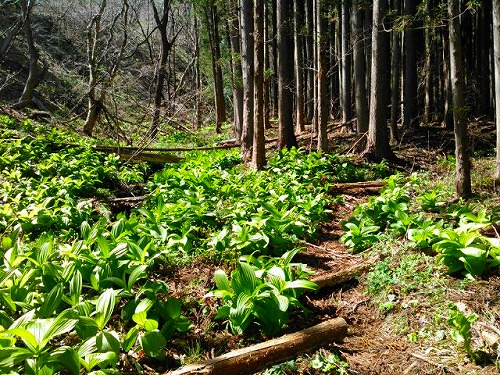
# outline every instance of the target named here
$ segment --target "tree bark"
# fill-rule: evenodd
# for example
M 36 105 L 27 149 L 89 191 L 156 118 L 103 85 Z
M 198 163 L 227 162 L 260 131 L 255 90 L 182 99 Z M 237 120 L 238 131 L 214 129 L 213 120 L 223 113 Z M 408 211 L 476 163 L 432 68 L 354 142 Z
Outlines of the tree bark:
M 328 141 L 327 124 L 329 113 L 329 99 L 327 87 L 327 67 L 326 69 L 327 48 L 328 42 L 325 37 L 327 26 L 327 21 L 324 14 L 323 1 L 321 0 L 315 0 L 316 24 L 316 31 L 317 73 L 317 89 L 316 108 L 317 130 L 318 137 L 317 144 L 317 149 L 323 151 L 328 151 Z
M 395 30 L 393 30 L 392 37 L 392 49 L 393 51 L 391 59 L 391 111 L 390 134 L 390 138 L 393 143 L 396 143 L 399 139 L 398 128 L 398 124 L 400 116 L 401 86 L 400 82 L 401 76 L 401 34 Z M 400 15 L 401 4 L 400 0 L 393 0 L 393 7 L 396 13 Z
M 154 99 L 154 107 L 152 120 L 149 132 L 149 136 L 153 139 L 158 135 L 161 108 L 164 96 L 163 91 L 165 83 L 166 73 L 166 68 L 170 51 L 175 40 L 170 41 L 168 37 L 167 30 L 169 24 L 170 6 L 170 0 L 163 0 L 163 9 L 161 19 L 154 0 L 150 0 L 157 29 L 161 39 L 160 54 L 159 60 L 156 72 Z
M 349 122 L 352 118 L 352 107 L 351 84 L 352 79 L 351 74 L 351 62 L 352 58 L 351 51 L 350 34 L 349 30 L 350 26 L 350 0 L 342 0 L 341 5 L 341 62 L 342 78 L 341 91 L 342 105 L 341 103 L 342 111 L 342 122 L 345 123 Z
M 495 185 L 500 184 L 500 0 L 493 0 L 493 36 L 494 46 L 493 50 L 494 68 L 495 106 L 496 138 L 496 166 L 494 175 Z
M 198 16 L 196 14 L 194 17 L 195 51 L 195 85 L 196 89 L 195 98 L 195 129 L 199 129 L 202 123 L 201 114 L 201 76 L 200 53 L 200 33 Z
M 296 124 L 295 128 L 297 133 L 301 133 L 305 130 L 304 99 L 304 85 L 303 54 L 303 37 L 302 33 L 303 23 L 302 10 L 299 5 L 299 1 L 295 0 L 294 3 L 294 39 L 295 43 L 294 47 L 295 73 L 295 79 L 296 105 L 295 118 Z
M 490 66 L 491 34 L 490 24 L 492 8 L 492 2 L 486 0 L 478 11 L 477 17 L 479 18 L 478 33 L 478 38 L 476 56 L 479 73 L 479 86 L 480 90 L 479 111 L 478 115 L 490 118 L 491 114 L 491 100 L 490 91 L 491 87 L 490 83 L 492 78 Z
M 261 170 L 265 164 L 265 147 L 264 124 L 264 40 L 264 0 L 255 0 L 254 7 L 254 67 L 255 71 L 254 80 L 254 134 L 253 143 L 252 164 L 253 170 Z
M 418 116 L 418 53 L 420 46 L 420 33 L 416 29 L 416 22 L 414 18 L 416 15 L 418 0 L 404 0 L 404 15 L 410 19 L 410 24 L 404 29 L 404 62 L 403 97 L 403 128 L 407 129 L 419 127 Z
M 40 65 L 40 55 L 33 38 L 33 32 L 31 20 L 31 15 L 34 5 L 34 1 L 21 0 L 20 2 L 23 21 L 23 29 L 26 42 L 28 46 L 29 58 L 29 70 L 27 79 L 22 93 L 16 105 L 17 108 L 24 108 L 28 106 L 32 100 L 33 94 L 43 75 L 44 70 Z
M 355 98 L 355 105 L 357 124 L 356 130 L 358 135 L 364 134 L 368 129 L 368 115 L 369 111 L 368 106 L 368 102 L 366 86 L 366 69 L 363 26 L 363 12 L 360 8 L 361 5 L 359 0 L 353 0 L 352 25 L 352 30 L 354 42 L 353 50 L 354 70 Z
M 241 144 L 242 144 L 242 155 L 245 160 L 249 160 L 251 156 L 251 150 L 253 143 L 253 137 L 254 107 L 253 103 L 254 99 L 254 66 L 253 27 L 254 29 L 252 0 L 241 0 L 241 54 L 243 93 L 243 120 Z
M 213 4 L 209 7 L 207 16 L 209 32 L 208 34 L 211 47 L 212 66 L 214 81 L 215 104 L 216 110 L 216 124 L 215 131 L 218 135 L 221 131 L 222 122 L 227 121 L 224 97 L 224 92 L 222 70 L 220 63 L 221 53 L 220 47 L 219 24 L 219 19 L 218 8 L 216 4 Z
M 88 99 L 88 105 L 87 114 L 83 130 L 85 134 L 91 136 L 95 127 L 97 124 L 103 108 L 102 98 L 103 92 L 98 97 L 97 92 L 98 77 L 97 54 L 98 42 L 101 30 L 101 19 L 107 4 L 107 0 L 101 0 L 100 7 L 98 13 L 94 15 L 90 23 L 87 28 L 87 60 L 89 72 L 89 76 L 88 91 L 87 95 Z
M 369 126 L 367 144 L 364 154 L 367 157 L 374 160 L 392 159 L 394 156 L 390 147 L 388 136 L 387 119 L 387 108 L 390 89 L 389 85 L 390 79 L 390 60 L 389 37 L 388 33 L 384 30 L 383 23 L 384 18 L 388 10 L 388 0 L 374 0 L 373 5 L 372 51 L 371 80 Z
M 455 181 L 457 196 L 464 198 L 468 198 L 471 194 L 471 186 L 470 163 L 468 152 L 468 144 L 467 125 L 465 115 L 464 86 L 464 74 L 461 39 L 461 34 L 459 14 L 459 0 L 448 0 L 450 60 L 450 69 L 451 85 L 453 100 L 453 109 L 455 144 L 456 170 L 456 181 Z
M 316 57 L 314 50 L 315 31 L 314 28 L 314 0 L 305 0 L 305 14 L 307 34 L 305 38 L 305 50 L 307 65 L 307 72 L 306 70 L 307 81 L 306 96 L 307 120 L 314 123 L 315 111 L 315 102 L 316 82 L 314 68 Z M 313 125 L 313 130 L 316 128 Z
M 242 132 L 243 112 L 243 94 L 242 83 L 241 58 L 241 51 L 239 19 L 239 13 L 237 0 L 231 0 L 231 18 L 229 22 L 230 36 L 230 44 L 232 55 L 232 80 L 233 102 L 234 132 L 235 139 L 241 139 Z
M 13 43 L 15 39 L 20 33 L 22 31 L 25 19 L 24 18 L 21 10 L 21 15 L 17 20 L 3 35 L 3 40 L 0 46 L 0 61 L 3 61 L 6 55 Z M 29 4 L 33 4 L 32 2 Z
M 279 148 L 290 148 L 298 145 L 295 137 L 293 123 L 293 59 L 292 55 L 293 51 L 293 45 L 291 36 L 290 7 L 290 0 L 277 0 L 278 44 L 278 111 L 279 133 Z

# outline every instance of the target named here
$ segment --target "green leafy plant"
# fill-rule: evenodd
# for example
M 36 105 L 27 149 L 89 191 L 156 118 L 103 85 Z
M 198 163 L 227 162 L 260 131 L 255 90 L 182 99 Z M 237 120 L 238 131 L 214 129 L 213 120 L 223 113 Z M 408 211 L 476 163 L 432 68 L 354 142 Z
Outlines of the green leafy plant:
M 348 364 L 346 361 L 342 360 L 340 356 L 333 352 L 327 350 L 321 349 L 314 357 L 310 362 L 311 367 L 323 373 L 343 375 L 347 374 Z
M 466 277 L 471 278 L 483 274 L 486 268 L 486 262 L 489 254 L 489 250 L 484 237 L 480 233 L 473 231 L 472 232 L 462 228 L 456 229 L 446 229 L 440 232 L 441 239 L 433 245 L 433 249 L 438 253 L 438 262 L 442 263 L 447 266 L 450 273 L 462 272 Z
M 376 225 L 363 225 L 361 221 L 355 218 L 351 218 L 348 222 L 343 223 L 342 226 L 345 232 L 340 238 L 340 241 L 346 245 L 352 248 L 354 252 L 362 251 L 366 249 L 375 243 L 379 240 L 379 236 L 377 235 L 380 231 L 380 227 Z
M 73 312 L 67 310 L 56 318 L 40 319 L 34 319 L 34 311 L 32 310 L 18 319 L 7 329 L 0 334 L 0 368 L 3 372 L 8 373 L 19 365 L 24 364 L 25 371 L 29 374 L 53 374 L 62 369 L 66 369 L 73 374 L 78 374 L 80 370 L 80 366 L 79 357 L 76 351 L 70 347 L 64 346 L 54 349 L 50 345 L 51 340 L 72 330 L 78 322 L 78 319 Z M 15 345 L 17 342 L 16 338 L 20 339 L 23 345 L 19 346 Z
M 467 353 L 474 362 L 476 357 L 475 352 L 471 347 L 472 341 L 472 336 L 471 327 L 473 322 L 477 320 L 478 316 L 472 313 L 468 315 L 465 311 L 465 306 L 461 304 L 457 304 L 451 303 L 449 306 L 450 313 L 447 321 L 449 325 L 452 329 L 451 332 L 451 336 L 458 344 L 463 345 Z
M 291 258 L 295 255 L 296 251 L 285 253 L 281 258 L 256 257 L 251 256 L 238 264 L 236 269 L 231 273 L 231 282 L 226 273 L 221 270 L 216 271 L 214 278 L 217 289 L 206 296 L 221 298 L 225 304 L 219 308 L 216 319 L 228 319 L 230 330 L 236 334 L 243 334 L 254 320 L 263 331 L 271 335 L 276 333 L 287 323 L 290 309 L 298 307 L 304 309 L 298 299 L 305 289 L 317 290 L 317 285 L 305 278 L 307 273 L 302 265 L 295 265 L 291 263 Z

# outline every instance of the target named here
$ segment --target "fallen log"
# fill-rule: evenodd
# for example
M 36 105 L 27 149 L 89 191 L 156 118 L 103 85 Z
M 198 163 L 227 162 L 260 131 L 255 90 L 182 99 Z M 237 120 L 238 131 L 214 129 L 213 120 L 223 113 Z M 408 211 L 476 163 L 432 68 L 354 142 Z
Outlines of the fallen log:
M 176 163 L 180 161 L 184 160 L 184 158 L 169 154 L 164 154 L 146 153 L 142 152 L 138 153 L 131 153 L 119 152 L 118 154 L 122 159 L 136 161 L 144 161 L 162 163 Z
M 343 183 L 339 183 L 330 185 L 329 190 L 329 192 L 337 192 L 355 189 L 368 189 L 366 188 L 380 189 L 386 185 L 388 183 L 385 181 L 362 181 L 364 182 Z
M 220 150 L 225 149 L 236 148 L 242 146 L 239 144 L 229 144 L 225 145 L 214 146 L 200 147 L 180 147 L 158 148 L 140 147 L 126 146 L 122 147 L 114 146 L 93 146 L 93 149 L 97 151 L 119 153 L 126 152 L 130 153 L 135 152 L 172 152 L 195 151 L 201 151 Z
M 359 263 L 349 267 L 340 270 L 335 272 L 329 272 L 322 274 L 316 275 L 311 278 L 311 281 L 315 282 L 319 287 L 319 288 L 336 286 L 345 282 L 368 271 L 374 264 L 378 262 L 379 258 L 378 257 L 374 257 L 362 263 Z
M 298 354 L 332 342 L 341 342 L 347 334 L 347 322 L 342 318 L 335 318 L 298 332 L 290 334 L 271 340 L 244 348 L 233 351 L 198 364 L 189 365 L 168 373 L 170 375 L 199 374 L 213 374 L 236 375 L 251 374 L 275 364 L 288 360 L 297 356 Z

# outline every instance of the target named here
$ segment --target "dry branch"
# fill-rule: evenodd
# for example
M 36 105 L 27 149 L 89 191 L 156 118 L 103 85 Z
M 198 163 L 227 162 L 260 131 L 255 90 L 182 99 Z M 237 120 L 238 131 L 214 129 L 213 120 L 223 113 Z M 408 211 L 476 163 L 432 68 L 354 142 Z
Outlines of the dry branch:
M 128 147 L 106 146 L 97 146 L 93 147 L 96 151 L 111 152 L 117 153 L 124 152 L 171 152 L 194 151 L 206 151 L 222 149 L 227 149 L 239 147 L 241 146 L 238 144 L 231 144 L 227 145 L 224 145 L 208 147 L 195 147 L 187 148 L 189 147 L 167 148 L 156 148 L 138 147 L 126 146 Z
M 338 285 L 347 281 L 368 271 L 380 258 L 376 257 L 368 260 L 362 263 L 356 264 L 352 266 L 345 268 L 335 272 L 329 272 L 324 274 L 320 274 L 313 277 L 311 281 L 315 282 L 320 288 L 333 286 Z
M 168 373 L 170 375 L 199 374 L 215 374 L 234 375 L 252 374 L 271 365 L 285 361 L 292 358 L 305 351 L 333 342 L 339 342 L 343 340 L 347 333 L 347 322 L 342 318 L 335 318 L 298 332 L 285 335 L 281 337 L 248 347 L 236 350 L 218 357 L 211 359 L 199 364 L 190 365 Z
M 332 184 L 329 188 L 329 192 L 340 192 L 353 189 L 365 189 L 369 188 L 380 189 L 386 185 L 388 183 L 385 181 L 362 181 L 364 182 L 344 183 Z

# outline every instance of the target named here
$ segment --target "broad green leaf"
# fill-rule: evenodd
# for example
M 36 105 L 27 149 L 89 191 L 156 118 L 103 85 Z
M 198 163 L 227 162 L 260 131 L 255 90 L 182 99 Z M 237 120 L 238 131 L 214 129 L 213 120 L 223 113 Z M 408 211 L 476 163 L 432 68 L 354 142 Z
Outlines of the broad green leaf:
M 165 304 L 165 307 L 167 315 L 172 319 L 177 319 L 181 314 L 182 305 L 179 299 L 170 296 Z
M 125 221 L 122 219 L 120 219 L 112 226 L 111 233 L 113 239 L 117 240 L 124 231 L 125 227 Z
M 135 313 L 137 314 L 142 312 L 146 312 L 150 310 L 150 309 L 154 304 L 154 302 L 152 300 L 145 298 L 139 302 L 135 308 Z
M 29 322 L 33 320 L 35 315 L 35 310 L 33 309 L 24 314 L 14 321 L 10 327 L 8 328 L 11 329 L 16 328 L 24 326 Z
M 93 318 L 86 316 L 79 316 L 79 321 L 77 325 L 76 324 L 75 329 L 79 337 L 83 340 L 87 339 L 94 336 L 97 332 L 99 329 L 97 322 Z
M 110 248 L 108 240 L 103 236 L 102 235 L 98 235 L 98 246 L 100 250 L 101 254 L 102 257 L 106 259 L 110 257 Z
M 120 243 L 116 245 L 110 253 L 110 257 L 112 255 L 119 259 L 120 258 L 124 257 L 127 253 L 128 249 L 128 244 L 126 243 Z
M 91 232 L 91 228 L 88 222 L 87 221 L 83 221 L 80 226 L 80 230 L 82 237 L 85 241 L 89 240 L 90 232 Z
M 74 318 L 74 314 L 70 311 L 66 310 L 54 319 L 50 319 L 51 323 L 43 336 L 41 343 L 43 347 L 51 340 L 55 337 L 60 335 L 71 331 L 75 326 L 79 320 Z
M 144 322 L 143 327 L 145 331 L 150 332 L 148 331 L 153 331 L 158 329 L 158 321 L 157 321 L 153 319 L 146 319 Z
M 122 347 L 124 352 L 127 352 L 132 349 L 137 339 L 139 331 L 138 331 L 137 327 L 132 327 L 127 333 L 124 338 L 123 341 Z
M 139 340 L 142 348 L 148 356 L 155 358 L 161 356 L 162 352 L 166 345 L 166 340 L 163 335 L 160 331 L 150 331 L 152 332 L 147 332 L 139 337 Z
M 37 339 L 33 333 L 24 328 L 14 328 L 6 331 L 4 333 L 8 335 L 13 335 L 18 337 L 22 340 L 29 350 L 33 353 L 38 353 L 39 349 L 39 344 L 37 340 Z
M 94 368 L 98 366 L 100 369 L 104 369 L 110 366 L 115 367 L 118 361 L 118 357 L 116 353 L 112 352 L 108 352 L 104 353 L 93 353 L 86 355 L 83 359 L 79 359 L 84 366 L 87 371 L 91 371 Z M 96 374 L 99 372 L 92 372 Z
M 135 323 L 142 327 L 143 327 L 147 319 L 147 311 L 143 310 L 139 312 L 133 314 L 132 319 Z
M 287 297 L 281 295 L 277 296 L 277 297 L 279 308 L 281 311 L 285 312 L 288 310 L 289 306 L 289 301 Z
M 93 336 L 82 343 L 78 349 L 78 353 L 79 357 L 84 357 L 97 351 L 96 341 L 96 337 L 94 336 Z
M 245 331 L 249 324 L 254 305 L 252 301 L 250 296 L 244 293 L 240 293 L 237 298 L 236 305 L 230 308 L 229 317 L 231 327 L 234 333 L 239 334 L 243 333 Z
M 33 352 L 28 349 L 15 347 L 10 347 L 8 348 L 0 348 L 0 367 L 7 367 L 12 369 L 18 364 L 25 361 L 33 356 Z
M 217 288 L 221 290 L 229 291 L 230 292 L 231 291 L 231 287 L 226 273 L 222 270 L 216 270 L 214 274 L 214 280 Z
M 112 289 L 107 289 L 100 295 L 97 301 L 96 307 L 96 311 L 95 320 L 100 330 L 102 330 L 105 326 L 111 317 L 115 306 L 117 301 L 116 300 L 117 292 Z
M 147 265 L 141 265 L 134 267 L 134 268 L 130 274 L 128 282 L 128 290 L 131 290 L 134 285 L 135 285 L 136 281 L 143 278 L 147 278 L 148 274 L 147 276 L 146 269 L 147 271 L 148 267 Z
M 73 348 L 67 347 L 61 347 L 54 350 L 50 355 L 50 362 L 54 361 L 59 363 L 73 375 L 78 375 L 80 371 L 80 359 L 77 352 Z
M 312 281 L 300 279 L 301 280 L 297 280 L 291 281 L 286 283 L 284 289 L 303 289 L 318 290 L 318 285 Z
M 72 278 L 69 284 L 69 288 L 70 298 L 73 306 L 79 303 L 80 298 L 82 290 L 82 276 L 80 271 L 76 270 L 74 273 Z
M 255 274 L 254 268 L 250 265 L 246 263 L 239 263 L 237 269 L 232 273 L 232 277 L 231 284 L 232 288 L 237 294 L 244 293 L 251 295 L 255 289 L 260 283 Z
M 219 310 L 217 310 L 217 314 L 215 315 L 214 319 L 225 319 L 229 317 L 229 313 L 231 309 L 231 306 L 227 305 L 225 305 L 220 307 L 219 306 Z
M 47 318 L 55 313 L 62 300 L 63 292 L 63 284 L 58 284 L 53 287 L 51 291 L 47 294 L 43 304 L 40 309 L 38 315 L 43 318 Z
M 103 353 L 109 352 L 113 352 L 118 355 L 120 351 L 120 345 L 119 341 L 118 336 L 115 332 L 111 332 L 101 331 L 96 336 L 96 340 L 95 342 L 98 352 Z

